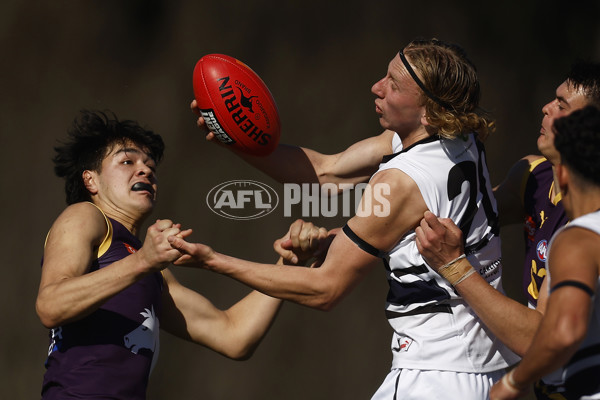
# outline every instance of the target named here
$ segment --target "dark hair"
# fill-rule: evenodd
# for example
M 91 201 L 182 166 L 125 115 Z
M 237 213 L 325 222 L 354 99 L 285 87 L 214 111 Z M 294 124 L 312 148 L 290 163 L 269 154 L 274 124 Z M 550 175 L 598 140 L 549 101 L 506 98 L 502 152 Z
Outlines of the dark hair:
M 484 111 L 479 108 L 480 92 L 480 86 L 475 65 L 469 59 L 463 48 L 456 44 L 448 43 L 436 39 L 426 40 L 419 39 L 411 42 L 403 49 L 403 53 L 408 57 L 410 62 L 420 74 L 427 90 L 439 101 L 435 100 L 423 93 L 422 101 L 426 108 L 428 123 L 437 130 L 437 134 L 449 138 L 454 138 L 463 133 L 474 132 L 478 133 L 481 140 L 494 130 L 494 122 L 486 116 Z M 448 105 L 447 108 L 439 103 Z
M 554 129 L 555 135 L 554 144 L 561 157 L 561 163 L 568 167 L 581 179 L 586 182 L 600 186 L 600 109 L 593 106 L 587 106 L 582 109 L 573 112 L 567 116 L 557 119 L 554 123 Z
M 56 153 L 53 159 L 54 165 L 54 171 L 57 176 L 65 179 L 65 191 L 67 205 L 90 200 L 90 195 L 84 184 L 82 175 L 85 170 L 100 171 L 103 159 L 116 145 L 131 142 L 143 149 L 157 164 L 162 160 L 165 145 L 162 138 L 157 134 L 140 126 L 137 122 L 129 120 L 119 121 L 114 113 L 83 110 L 78 118 L 76 118 L 68 131 L 68 139 L 53 149 Z
M 576 89 L 582 90 L 588 104 L 600 108 L 600 64 L 587 61 L 577 61 L 571 68 L 566 80 L 568 85 Z

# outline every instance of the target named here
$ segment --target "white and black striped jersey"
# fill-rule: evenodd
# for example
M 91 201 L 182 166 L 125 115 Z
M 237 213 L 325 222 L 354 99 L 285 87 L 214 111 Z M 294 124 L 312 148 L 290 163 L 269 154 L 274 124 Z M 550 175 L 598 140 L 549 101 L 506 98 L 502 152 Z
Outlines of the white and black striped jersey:
M 392 368 L 427 369 L 477 373 L 494 371 L 512 365 L 520 359 L 490 332 L 448 282 L 428 267 L 417 249 L 414 230 L 401 238 L 390 252 L 383 256 L 390 286 L 386 306 L 386 315 L 395 332 L 392 342 L 393 359 Z M 450 218 L 462 229 L 465 240 L 465 251 L 471 264 L 493 287 L 501 292 L 501 244 L 498 234 L 497 209 L 490 182 L 483 146 L 472 133 L 453 140 L 433 136 L 402 150 L 397 134 L 393 143 L 395 153 L 384 158 L 379 170 L 400 169 L 415 181 L 429 210 L 439 217 Z

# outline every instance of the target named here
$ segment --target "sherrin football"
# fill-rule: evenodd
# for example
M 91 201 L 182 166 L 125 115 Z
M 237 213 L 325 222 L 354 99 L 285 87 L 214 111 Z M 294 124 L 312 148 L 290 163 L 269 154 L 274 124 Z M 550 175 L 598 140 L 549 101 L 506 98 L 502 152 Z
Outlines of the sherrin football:
M 245 153 L 260 156 L 268 155 L 276 148 L 280 137 L 280 120 L 278 110 L 272 94 L 264 82 L 252 69 L 242 62 L 232 57 L 221 54 L 210 54 L 202 57 L 195 66 L 193 73 L 193 88 L 196 101 L 208 128 L 223 143 L 231 146 Z

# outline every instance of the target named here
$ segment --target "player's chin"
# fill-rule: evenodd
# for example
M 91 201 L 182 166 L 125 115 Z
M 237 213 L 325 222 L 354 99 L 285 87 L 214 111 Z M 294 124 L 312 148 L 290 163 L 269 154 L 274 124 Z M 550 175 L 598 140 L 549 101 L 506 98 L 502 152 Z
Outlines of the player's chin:
M 140 195 L 137 200 L 139 207 L 147 211 L 152 211 L 156 203 L 156 196 L 153 194 L 147 194 L 145 195 Z
M 380 125 L 383 129 L 390 129 L 390 125 L 391 126 L 387 120 L 385 119 L 383 115 L 379 115 L 378 118 Z

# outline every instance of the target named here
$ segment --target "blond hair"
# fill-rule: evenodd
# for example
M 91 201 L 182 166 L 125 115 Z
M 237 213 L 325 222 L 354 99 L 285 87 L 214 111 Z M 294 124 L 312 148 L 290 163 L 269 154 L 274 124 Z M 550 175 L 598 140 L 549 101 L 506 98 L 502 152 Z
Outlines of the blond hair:
M 438 135 L 452 139 L 466 133 L 475 132 L 482 141 L 495 129 L 495 123 L 483 110 L 479 108 L 480 88 L 475 66 L 468 58 L 464 50 L 457 45 L 443 42 L 436 39 L 429 40 L 415 40 L 408 44 L 402 52 L 419 74 L 422 82 L 417 82 L 419 86 L 423 86 L 422 103 L 426 108 L 426 119 Z

